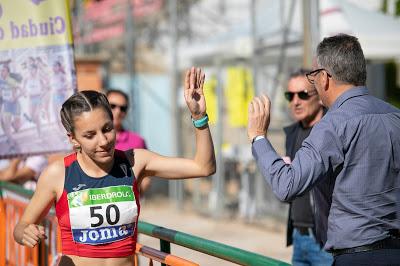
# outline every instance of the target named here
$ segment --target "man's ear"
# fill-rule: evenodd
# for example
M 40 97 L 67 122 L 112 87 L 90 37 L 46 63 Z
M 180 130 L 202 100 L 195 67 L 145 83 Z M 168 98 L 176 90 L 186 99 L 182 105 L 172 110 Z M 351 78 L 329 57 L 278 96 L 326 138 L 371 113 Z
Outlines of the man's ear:
M 329 82 L 330 84 L 331 80 L 326 72 L 325 71 L 323 72 L 324 74 L 322 78 L 324 80 L 322 80 L 324 85 L 323 87 L 325 91 L 327 91 L 329 87 Z

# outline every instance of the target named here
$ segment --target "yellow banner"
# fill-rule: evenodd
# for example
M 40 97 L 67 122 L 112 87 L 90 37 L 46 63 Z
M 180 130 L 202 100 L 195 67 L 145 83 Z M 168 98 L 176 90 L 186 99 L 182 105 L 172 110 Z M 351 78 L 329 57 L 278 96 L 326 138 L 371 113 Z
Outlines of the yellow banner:
M 248 105 L 254 96 L 254 91 L 252 75 L 250 71 L 242 67 L 229 67 L 227 70 L 227 80 L 225 92 L 226 99 L 227 103 L 228 119 L 229 125 L 233 127 L 246 127 L 248 119 L 247 114 Z
M 218 116 L 217 101 L 216 88 L 217 90 L 217 80 L 215 76 L 213 76 L 204 82 L 204 94 L 206 99 L 207 105 L 207 113 L 209 117 L 209 123 L 214 125 L 217 121 Z
M 0 4 L 0 158 L 5 158 L 65 151 L 70 151 L 71 147 L 61 122 L 59 113 L 62 105 L 67 98 L 72 95 L 76 88 L 75 69 L 68 0 L 2 0 Z
M 70 25 L 69 0 L 8 0 L 0 2 L 0 50 L 8 50 L 12 47 L 13 49 L 38 47 L 45 46 L 72 44 L 72 34 Z

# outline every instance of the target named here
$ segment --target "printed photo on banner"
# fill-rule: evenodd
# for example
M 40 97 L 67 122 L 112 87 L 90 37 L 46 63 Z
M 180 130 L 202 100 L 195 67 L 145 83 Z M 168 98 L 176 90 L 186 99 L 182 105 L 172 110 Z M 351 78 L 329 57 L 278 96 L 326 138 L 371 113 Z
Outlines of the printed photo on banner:
M 12 3 L 0 3 L 0 104 L 0 158 L 65 151 L 72 150 L 61 122 L 59 114 L 62 104 L 76 89 L 76 83 L 72 41 L 67 1 L 39 1 L 17 0 Z M 29 7 L 21 9 L 16 2 Z

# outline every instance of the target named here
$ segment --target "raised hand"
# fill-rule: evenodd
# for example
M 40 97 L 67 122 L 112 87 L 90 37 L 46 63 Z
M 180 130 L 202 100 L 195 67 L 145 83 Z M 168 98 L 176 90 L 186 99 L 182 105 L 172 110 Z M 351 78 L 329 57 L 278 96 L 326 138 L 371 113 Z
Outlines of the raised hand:
M 203 91 L 203 87 L 205 78 L 205 74 L 200 68 L 196 68 L 192 67 L 191 69 L 186 72 L 184 84 L 184 94 L 185 100 L 194 120 L 202 118 L 206 113 L 206 104 L 204 95 Z
M 249 140 L 251 141 L 257 136 L 263 135 L 264 137 L 266 134 L 269 126 L 270 120 L 270 101 L 268 97 L 264 95 L 260 97 L 255 97 L 249 105 L 248 112 L 248 128 L 247 126 L 248 136 Z

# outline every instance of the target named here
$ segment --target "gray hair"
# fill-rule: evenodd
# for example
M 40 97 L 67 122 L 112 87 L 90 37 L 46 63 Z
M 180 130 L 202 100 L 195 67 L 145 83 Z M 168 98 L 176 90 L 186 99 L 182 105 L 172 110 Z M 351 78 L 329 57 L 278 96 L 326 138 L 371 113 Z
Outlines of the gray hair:
M 60 113 L 62 123 L 64 127 L 68 133 L 73 134 L 75 129 L 74 124 L 74 119 L 78 116 L 85 112 L 89 112 L 97 108 L 102 108 L 109 116 L 112 121 L 113 119 L 112 111 L 106 96 L 102 93 L 92 90 L 85 90 L 87 91 L 76 92 L 63 103 Z M 94 123 L 97 121 L 93 121 Z
M 366 82 L 366 64 L 364 55 L 360 43 L 356 37 L 345 34 L 340 34 L 335 36 L 324 38 L 317 48 L 317 61 L 318 67 L 326 69 L 332 76 L 335 80 L 342 82 L 346 84 L 351 84 L 355 86 L 364 86 Z

